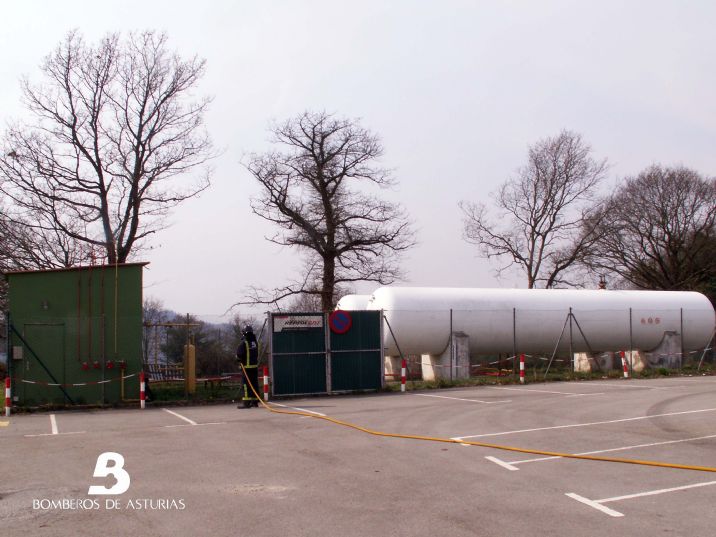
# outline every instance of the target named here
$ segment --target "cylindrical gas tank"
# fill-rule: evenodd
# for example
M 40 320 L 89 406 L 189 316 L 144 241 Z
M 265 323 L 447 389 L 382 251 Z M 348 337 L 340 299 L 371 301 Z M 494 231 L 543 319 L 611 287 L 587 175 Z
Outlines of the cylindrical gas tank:
M 683 345 L 685 350 L 697 350 L 707 345 L 713 333 L 716 317 L 712 305 L 704 295 L 695 292 L 655 291 L 434 288 L 382 287 L 373 292 L 367 309 L 382 310 L 404 354 L 441 354 L 448 346 L 451 327 L 453 332 L 463 332 L 469 336 L 470 353 L 475 354 L 489 354 L 503 352 L 552 352 L 559 339 L 561 350 L 569 349 L 571 340 L 574 352 L 615 350 L 632 348 L 648 351 L 658 346 L 667 332 L 681 333 L 683 323 Z M 384 343 L 387 355 L 397 355 L 397 349 L 390 330 L 384 330 Z
M 369 302 L 371 298 L 371 295 L 366 295 L 350 294 L 346 295 L 339 300 L 337 304 L 336 309 L 341 310 L 366 310 Z

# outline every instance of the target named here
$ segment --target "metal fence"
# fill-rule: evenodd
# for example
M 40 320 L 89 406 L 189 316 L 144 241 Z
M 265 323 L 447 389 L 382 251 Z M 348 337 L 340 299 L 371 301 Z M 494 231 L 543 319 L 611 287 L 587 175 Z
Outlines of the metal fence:
M 589 370 L 606 373 L 622 368 L 621 353 L 625 353 L 630 372 L 652 369 L 692 369 L 697 371 L 714 366 L 714 313 L 681 309 L 588 309 L 575 307 L 558 309 L 489 309 L 426 311 L 384 310 L 389 329 L 386 333 L 386 355 L 407 357 L 408 375 L 416 378 L 423 367 L 444 368 L 441 378 L 472 376 L 500 376 L 517 374 L 519 355 L 524 354 L 528 370 L 535 376 L 544 376 L 548 371 L 559 372 L 579 370 L 587 364 Z M 463 334 L 469 342 L 469 360 L 457 364 L 454 358 L 453 334 Z M 394 378 L 395 372 L 387 371 L 386 378 Z

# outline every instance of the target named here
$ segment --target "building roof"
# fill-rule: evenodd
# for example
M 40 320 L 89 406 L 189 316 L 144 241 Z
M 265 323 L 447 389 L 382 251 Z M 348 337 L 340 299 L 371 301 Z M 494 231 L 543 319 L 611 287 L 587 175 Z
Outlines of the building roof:
M 134 266 L 145 266 L 149 264 L 149 262 L 135 262 L 131 263 L 124 263 L 116 265 L 105 264 L 93 265 L 89 265 L 70 267 L 47 269 L 24 270 L 10 271 L 6 271 L 4 275 L 25 274 L 37 273 L 58 272 L 67 272 L 103 268 L 127 267 Z

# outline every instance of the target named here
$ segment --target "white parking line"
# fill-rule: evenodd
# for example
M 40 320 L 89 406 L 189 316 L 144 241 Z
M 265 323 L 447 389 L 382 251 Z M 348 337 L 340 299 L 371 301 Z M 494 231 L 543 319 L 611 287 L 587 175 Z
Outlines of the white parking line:
M 565 493 L 565 495 L 607 514 L 613 517 L 622 517 L 625 515 L 617 511 L 611 509 L 602 505 L 597 501 L 591 500 L 575 493 Z
M 32 434 L 27 434 L 22 436 L 27 437 L 35 437 L 56 436 L 70 435 L 79 434 L 84 434 L 87 432 L 85 431 L 78 431 L 76 432 L 52 433 Z
M 326 415 L 319 412 L 317 412 L 310 410 L 305 409 L 298 407 L 294 407 L 277 403 L 274 402 L 270 404 L 272 404 L 279 407 L 288 408 L 290 409 L 313 414 L 325 417 Z
M 642 385 L 632 384 L 630 380 L 626 380 L 624 384 L 604 384 L 603 387 L 608 388 L 633 388 L 637 389 L 660 390 L 670 390 L 674 388 L 691 388 L 691 386 L 682 386 L 676 385 L 672 386 L 654 385 L 646 386 Z
M 569 497 L 605 513 L 613 517 L 623 517 L 623 513 L 608 508 L 603 505 L 605 503 L 621 501 L 641 497 L 650 496 L 708 486 L 716 485 L 716 481 L 705 482 L 682 486 L 655 490 L 632 494 L 597 500 L 591 500 L 575 493 L 564 493 Z
M 511 471 L 516 471 L 520 469 L 514 466 L 513 465 L 493 456 L 486 456 L 485 458 Z M 470 445 L 468 444 L 462 444 L 465 445 Z
M 471 402 L 476 403 L 488 404 L 503 403 L 508 403 L 512 400 L 488 401 L 453 397 L 425 394 L 411 394 L 409 395 L 417 396 L 438 398 L 454 400 Z
M 86 431 L 67 432 L 61 433 L 59 432 L 55 413 L 49 415 L 50 421 L 51 431 L 50 433 L 34 434 L 27 434 L 22 436 L 27 437 L 33 437 L 56 436 L 67 435 L 80 434 L 84 434 Z
M 567 392 L 544 390 L 539 389 L 521 388 L 495 387 L 490 386 L 484 387 L 488 389 L 498 390 L 519 391 L 523 391 L 535 393 L 539 393 L 556 394 L 568 396 L 576 396 L 599 395 L 603 395 L 603 393 L 597 393 L 593 392 L 589 393 L 579 393 Z
M 198 424 L 194 421 L 176 412 L 170 410 L 166 408 L 161 409 L 187 422 L 191 425 L 196 425 Z
M 472 438 L 488 437 L 539 431 L 592 426 L 599 425 L 626 422 L 670 416 L 682 415 L 716 411 L 716 408 L 709 408 L 696 410 L 667 413 L 628 418 L 595 422 L 571 424 L 547 427 L 513 430 L 500 432 L 471 435 L 452 437 L 453 440 L 464 440 Z
M 185 427 L 196 426 L 217 425 L 222 425 L 227 423 L 225 422 L 209 422 L 205 423 L 194 423 L 184 424 L 172 425 L 168 425 L 162 426 L 165 428 L 172 428 Z
M 621 447 L 580 453 L 576 453 L 576 455 L 592 455 L 611 452 L 664 445 L 671 444 L 681 443 L 706 439 L 716 438 L 716 435 L 710 435 L 706 436 L 696 437 L 691 438 L 667 441 Z M 484 457 L 512 471 L 519 470 L 515 465 L 559 459 L 564 457 L 554 456 L 544 457 L 515 461 L 504 461 L 495 457 L 489 456 Z

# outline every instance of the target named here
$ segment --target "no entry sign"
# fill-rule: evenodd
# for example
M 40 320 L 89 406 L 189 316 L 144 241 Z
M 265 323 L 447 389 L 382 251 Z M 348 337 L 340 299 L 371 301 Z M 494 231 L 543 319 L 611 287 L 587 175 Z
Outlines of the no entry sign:
M 353 323 L 349 312 L 342 310 L 336 310 L 329 315 L 329 326 L 332 332 L 339 334 L 343 334 L 349 331 Z

